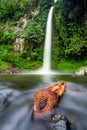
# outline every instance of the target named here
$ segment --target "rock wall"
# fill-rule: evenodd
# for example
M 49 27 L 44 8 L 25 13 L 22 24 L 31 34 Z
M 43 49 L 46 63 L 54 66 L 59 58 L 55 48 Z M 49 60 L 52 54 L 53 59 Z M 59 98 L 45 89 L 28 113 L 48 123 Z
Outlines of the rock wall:
M 13 52 L 16 53 L 22 53 L 23 52 L 24 44 L 24 38 L 22 33 L 27 24 L 31 21 L 26 19 L 27 18 L 22 17 L 21 19 L 21 23 L 22 22 L 24 23 L 20 26 L 16 25 L 18 26 L 14 26 L 15 33 L 16 32 L 18 32 L 18 34 L 13 44 Z

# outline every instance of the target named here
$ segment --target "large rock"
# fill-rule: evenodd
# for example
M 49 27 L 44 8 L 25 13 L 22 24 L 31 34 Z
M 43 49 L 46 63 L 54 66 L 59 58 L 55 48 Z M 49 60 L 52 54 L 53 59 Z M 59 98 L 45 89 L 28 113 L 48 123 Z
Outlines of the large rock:
M 74 73 L 77 75 L 87 76 L 87 66 L 83 66 L 85 67 L 82 67 Z
M 13 52 L 18 53 L 22 53 L 23 49 L 24 38 L 20 36 L 17 36 L 14 43 L 13 44 Z
M 58 115 L 58 114 L 54 114 L 53 117 L 51 119 L 50 125 L 54 130 L 70 130 L 71 129 L 71 125 L 70 122 L 68 120 L 64 115 Z M 74 127 L 73 127 L 74 128 Z M 74 129 L 73 129 L 74 130 Z
M 12 65 L 9 65 L 11 66 L 4 68 L 3 71 L 2 69 L 0 73 L 3 74 L 16 74 L 20 72 L 20 70 L 19 70 Z

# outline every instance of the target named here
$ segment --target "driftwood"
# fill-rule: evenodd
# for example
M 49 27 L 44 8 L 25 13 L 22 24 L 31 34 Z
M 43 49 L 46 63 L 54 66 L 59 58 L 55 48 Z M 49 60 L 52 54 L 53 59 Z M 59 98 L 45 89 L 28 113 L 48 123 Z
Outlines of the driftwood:
M 34 96 L 34 103 L 33 114 L 33 118 L 35 119 L 39 119 L 45 117 L 48 113 L 52 113 L 53 108 L 55 108 L 58 104 L 60 100 L 60 99 L 64 93 L 65 89 L 66 89 L 66 85 L 64 81 L 60 81 L 59 83 L 53 84 L 53 85 L 43 89 L 37 92 Z
M 57 114 L 56 112 L 55 114 L 54 108 L 58 106 L 58 104 L 62 97 L 66 89 L 66 85 L 64 81 L 61 81 L 55 84 L 53 84 L 53 85 L 38 91 L 38 92 L 35 93 L 34 98 L 34 104 L 32 116 L 34 120 L 42 120 L 46 121 L 47 125 L 48 123 L 50 127 L 54 130 L 77 130 L 74 127 L 69 121 L 66 116 Z

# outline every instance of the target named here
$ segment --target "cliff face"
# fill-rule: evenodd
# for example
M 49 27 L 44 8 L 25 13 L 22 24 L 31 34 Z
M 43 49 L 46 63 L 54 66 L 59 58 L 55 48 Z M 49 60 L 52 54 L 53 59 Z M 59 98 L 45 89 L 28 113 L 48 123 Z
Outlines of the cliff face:
M 0 15 L 1 17 L 0 16 L 1 21 L 0 23 L 1 27 L 0 32 L 2 33 L 0 41 L 1 44 L 10 43 L 13 45 L 13 52 L 20 53 L 20 52 L 22 53 L 23 52 L 24 36 L 24 30 L 27 25 L 28 24 L 33 21 L 33 19 L 37 14 L 38 16 L 39 10 L 39 4 L 36 5 L 36 2 L 38 1 L 32 2 L 34 1 L 30 2 L 29 3 L 33 5 L 29 6 L 29 9 L 28 10 L 25 8 L 28 8 L 27 6 L 29 5 L 27 2 L 26 0 L 25 3 L 23 1 L 19 2 L 18 0 L 19 4 L 14 1 L 15 0 L 11 1 L 14 3 L 11 3 L 7 0 L 8 4 L 7 2 L 7 9 L 5 6 L 5 4 L 5 2 L 2 2 L 1 5 L 2 6 L 4 6 L 3 8 L 4 10 L 5 11 L 6 11 L 2 16 L 2 14 Z M 12 9 L 12 12 L 8 11 L 9 7 L 11 11 Z M 6 39 L 6 34 L 8 37 L 8 39 Z M 2 10 L 1 8 L 1 11 L 3 14 Z M 18 8 L 15 7 L 18 6 Z M 26 5 L 27 3 L 28 5 Z M 3 16 L 4 14 L 4 18 Z M 21 7 L 22 6 L 24 7 Z M 4 8 L 4 7 L 5 7 L 5 9 Z
M 51 8 L 52 2 L 51 0 L 49 3 L 49 0 L 39 0 L 41 1 L 35 0 L 16 0 L 11 1 L 7 0 L 5 1 L 1 0 L 0 5 L 0 52 L 1 70 L 4 66 L 2 65 L 8 66 L 11 64 L 17 67 L 21 67 L 25 68 L 27 67 L 24 67 L 24 61 L 25 61 L 29 60 L 29 62 L 33 62 L 31 60 L 36 60 L 40 52 L 41 53 L 42 53 L 42 49 L 37 49 L 39 48 L 43 48 L 40 46 L 43 46 L 44 42 L 44 38 L 46 22 L 47 17 L 50 6 Z M 21 65 L 18 65 L 18 61 L 19 59 L 21 63 L 22 61 Z M 27 68 L 29 68 L 29 64 L 28 66 Z M 37 50 L 39 53 L 36 52 Z
M 49 10 L 52 5 L 56 7 L 54 8 L 53 27 L 53 34 L 52 57 L 52 61 L 57 64 L 62 58 L 68 59 L 73 59 L 75 60 L 85 58 L 86 51 L 87 47 L 87 41 L 86 37 L 87 33 L 87 22 L 84 21 L 87 21 L 87 9 L 86 11 L 87 2 L 85 1 L 79 0 L 77 1 L 73 0 L 67 1 L 59 0 L 54 5 L 54 0 L 24 0 L 11 0 L 13 1 L 5 0 L 6 1 L 1 0 L 0 5 L 0 69 L 1 69 L 7 66 L 12 65 L 16 67 L 28 69 L 32 69 L 40 67 L 42 62 L 43 54 L 43 50 L 45 35 L 45 31 L 47 18 Z M 35 62 L 38 61 L 38 63 Z

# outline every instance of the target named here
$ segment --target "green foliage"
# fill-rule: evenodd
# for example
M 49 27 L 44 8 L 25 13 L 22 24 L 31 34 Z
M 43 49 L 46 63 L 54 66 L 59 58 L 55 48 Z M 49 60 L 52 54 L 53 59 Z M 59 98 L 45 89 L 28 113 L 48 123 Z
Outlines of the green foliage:
M 3 47 L 5 46 L 1 46 L 0 49 L 0 58 L 2 61 L 7 54 L 8 52 L 8 50 Z
M 72 60 L 61 59 L 60 61 L 56 62 L 52 62 L 52 68 L 59 71 L 66 72 L 76 72 L 79 68 L 83 66 L 87 66 L 87 58 L 86 58 L 82 60 L 76 60 L 78 61 L 74 60 L 70 59 Z
M 0 22 L 2 20 L 6 21 L 5 20 L 14 18 L 15 19 L 16 18 L 17 19 L 24 15 L 25 13 L 29 15 L 28 16 L 29 18 L 30 11 L 34 10 L 38 5 L 37 3 L 39 3 L 37 1 L 39 0 L 0 0 Z
M 34 49 L 33 53 L 32 54 L 32 59 L 33 61 L 37 61 L 44 62 L 42 61 L 43 59 L 43 46 L 39 46 L 41 47 Z
M 43 43 L 44 39 L 44 31 L 42 27 L 40 26 L 41 25 L 36 22 L 32 22 L 30 23 L 26 26 L 26 27 L 24 31 L 25 43 L 25 48 L 26 50 L 26 46 L 29 45 L 30 47 L 30 55 L 31 55 L 32 59 L 39 59 L 39 58 L 40 53 L 42 57 L 43 50 L 42 49 L 44 48 L 42 48 L 44 41 Z M 32 56 L 31 54 L 31 50 L 32 52 Z M 27 56 L 27 53 L 26 54 Z
M 85 13 L 84 5 L 83 7 L 84 3 L 83 1 L 76 1 L 72 0 L 68 1 L 69 0 L 62 1 L 64 0 L 59 0 L 57 5 L 55 5 L 55 9 L 54 16 L 55 21 L 54 24 L 55 24 L 54 29 L 54 34 L 57 34 L 53 36 L 53 45 L 52 58 L 55 63 L 57 62 L 58 63 L 61 59 L 65 58 L 66 59 L 81 60 L 85 58 L 87 47 L 87 37 L 86 39 L 87 31 L 87 24 L 85 18 L 84 11 Z
M 76 20 L 77 19 L 81 17 L 83 17 L 83 16 L 85 12 L 84 1 L 82 0 L 77 0 L 79 1 L 73 0 L 64 0 L 66 1 L 62 0 L 58 0 L 58 4 L 54 5 L 56 6 L 56 11 L 62 11 L 63 15 L 66 19 L 67 22 Z
M 48 12 L 52 4 L 53 0 L 52 1 L 46 0 L 44 1 L 40 0 L 5 0 L 7 1 L 1 0 L 0 3 L 0 42 L 0 56 L 1 62 L 2 64 L 6 63 L 14 65 L 15 67 L 24 68 L 30 68 L 34 69 L 34 67 L 36 68 L 40 66 L 42 61 L 43 53 L 43 49 L 45 33 L 46 22 L 47 20 Z M 15 40 L 16 36 L 20 35 L 21 33 L 24 38 L 24 49 L 22 53 L 23 54 L 17 54 L 13 53 L 13 44 Z M 25 18 L 30 21 L 24 30 L 20 31 L 22 26 L 23 26 L 23 22 L 21 19 L 22 17 Z M 18 27 L 19 29 L 19 31 L 14 30 Z M 35 61 L 40 60 L 37 62 Z M 8 48 L 11 47 L 10 49 Z M 34 14 L 35 12 L 36 14 Z M 36 12 L 37 10 L 37 13 Z
M 85 56 L 87 48 L 87 37 L 86 39 L 87 30 L 86 32 L 87 25 L 86 25 L 84 20 L 80 20 L 77 22 L 75 22 L 68 25 L 68 46 L 66 46 L 65 55 L 66 57 L 74 59 L 81 59 L 85 58 Z
M 43 55 L 44 42 L 45 36 L 45 32 L 47 17 L 51 6 L 53 5 L 55 6 L 54 11 L 54 16 L 53 20 L 54 24 L 53 28 L 53 34 L 52 55 L 52 59 L 53 63 L 52 64 L 53 68 L 60 68 L 61 64 L 62 64 L 62 68 L 68 66 L 68 68 L 72 67 L 65 59 L 74 61 L 79 60 L 85 59 L 87 51 L 87 35 L 87 24 L 85 21 L 84 16 L 87 10 L 83 0 L 77 0 L 79 1 L 73 0 L 58 0 L 54 5 L 54 0 L 48 1 L 50 0 L 19 0 L 1 0 L 0 3 L 0 55 L 0 61 L 2 68 L 11 64 L 15 66 L 15 67 L 29 69 L 35 69 L 41 66 Z M 13 53 L 13 44 L 16 37 L 16 36 L 20 36 L 20 35 L 24 37 L 24 49 L 22 53 L 21 54 L 17 54 Z M 24 24 L 21 18 L 26 18 L 29 22 L 27 25 L 24 29 L 24 30 L 21 28 Z M 64 65 L 61 61 L 61 59 L 64 59 L 66 63 L 65 66 L 63 66 Z M 17 26 L 19 29 L 18 31 L 14 31 Z
M 4 25 L 5 24 L 0 24 L 0 44 L 11 44 L 14 40 L 16 36 L 16 35 L 17 34 L 13 33 L 13 29 L 8 26 Z M 2 30 L 3 30 L 3 31 L 2 32 Z
M 54 3 L 54 0 L 48 1 L 50 0 L 43 0 L 45 1 L 41 0 L 40 1 L 40 11 L 42 12 L 47 10 L 50 9 L 51 5 L 52 7 L 52 3 Z
M 43 30 L 39 24 L 35 22 L 30 22 L 32 23 L 29 23 L 26 27 L 24 31 L 24 36 L 26 40 L 30 40 L 32 44 L 34 43 L 37 44 L 33 46 L 36 46 L 43 41 L 43 38 L 44 34 Z
M 10 64 L 5 62 L 0 59 L 0 71 L 9 66 Z
M 11 65 L 12 65 L 18 68 L 23 69 L 36 69 L 41 66 L 41 62 L 39 61 L 40 62 L 32 61 L 28 58 L 28 57 L 24 59 L 25 58 L 22 58 L 21 54 L 16 54 L 11 51 L 12 50 L 11 46 L 0 46 L 0 70 L 3 70 L 3 68 L 7 67 Z

